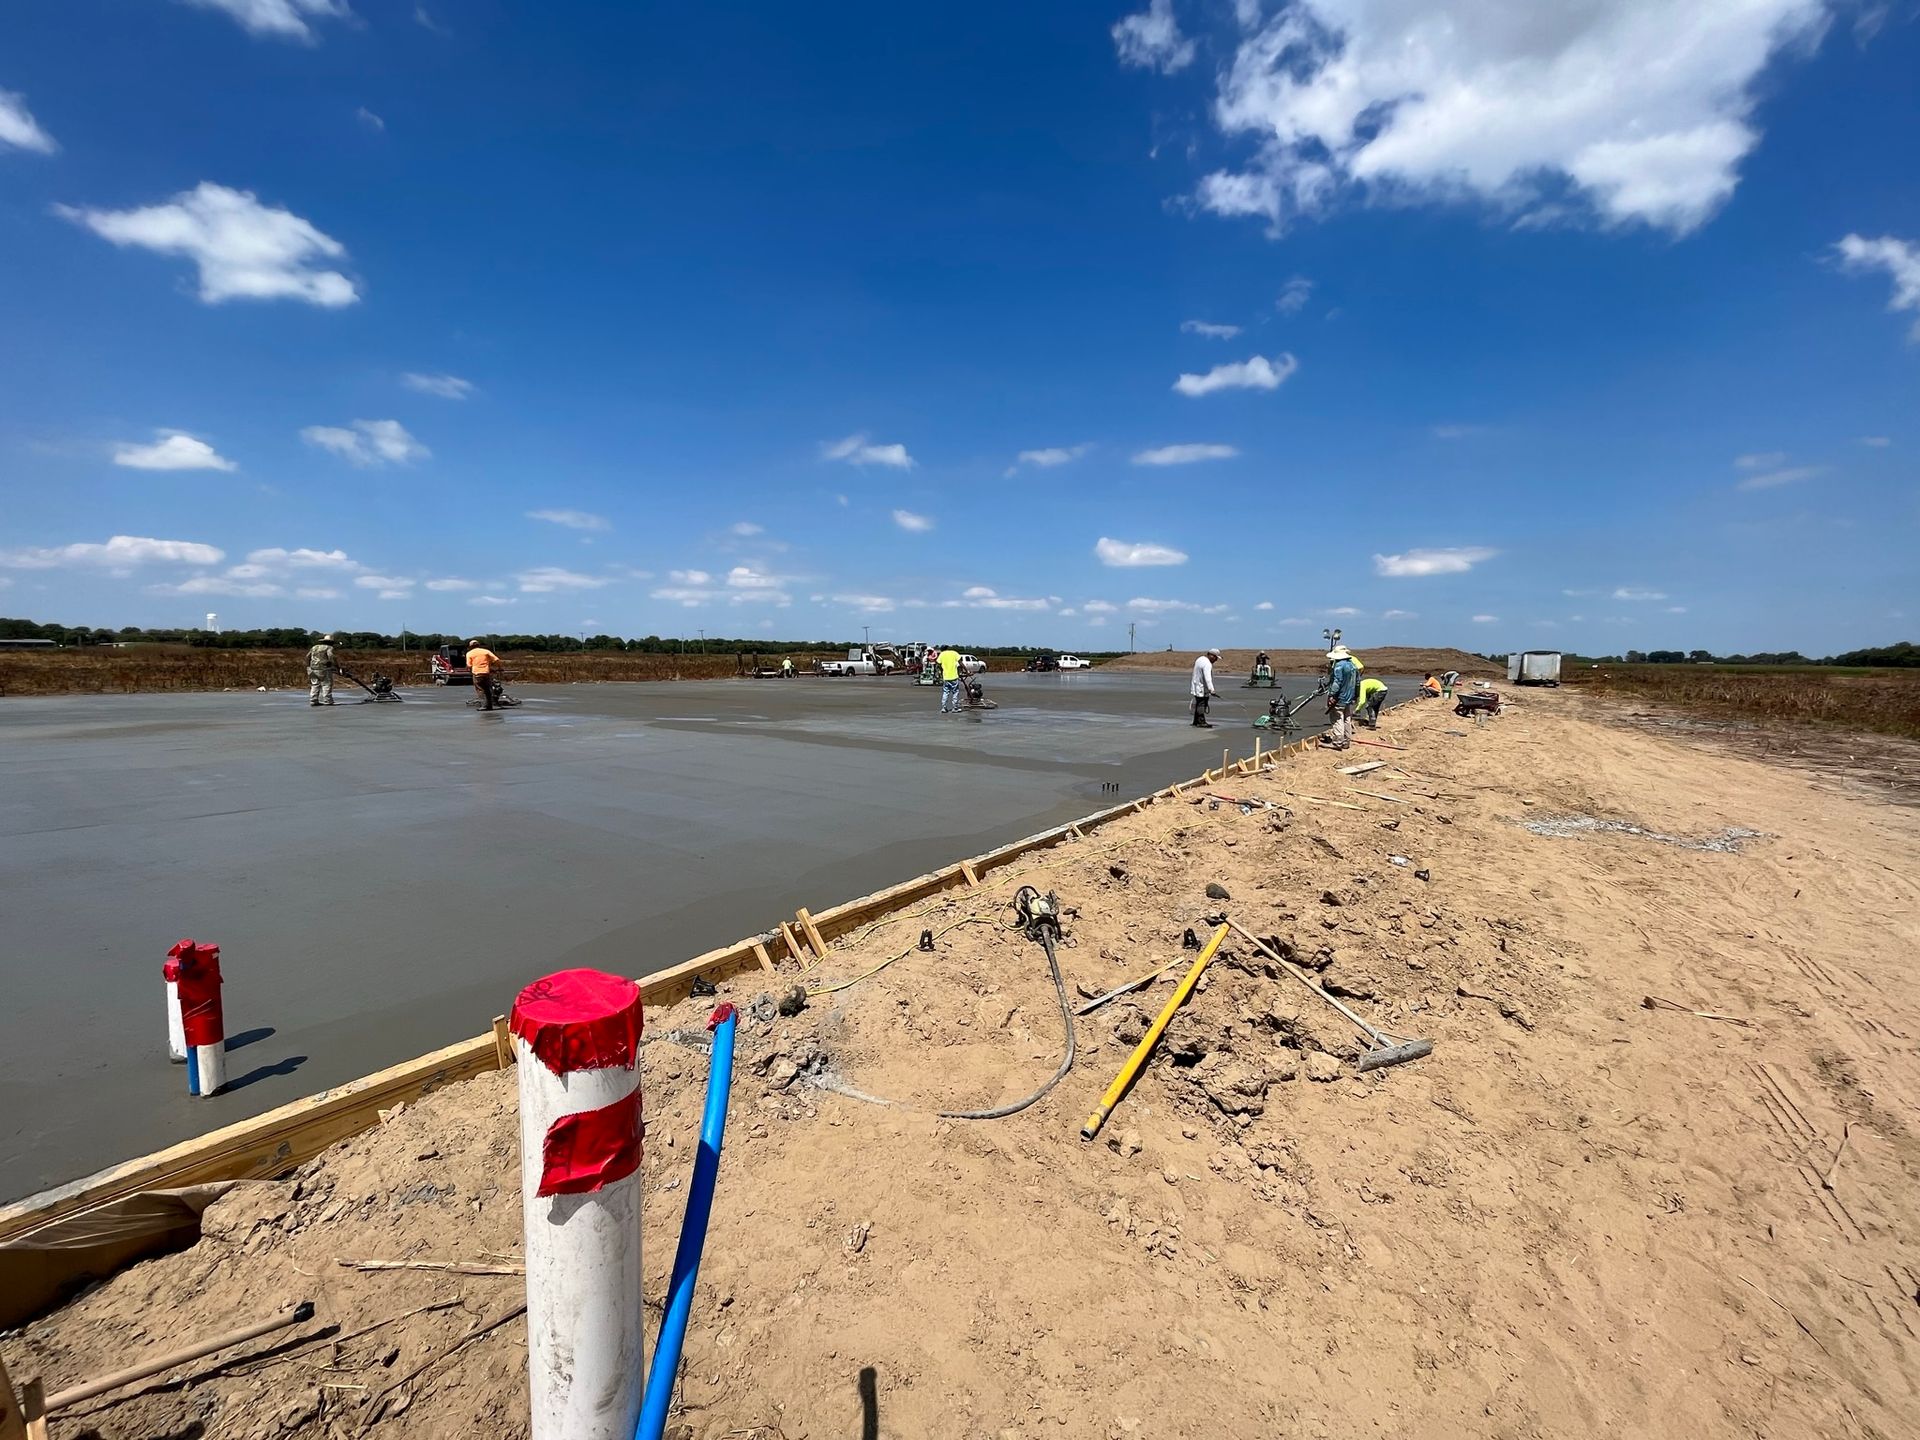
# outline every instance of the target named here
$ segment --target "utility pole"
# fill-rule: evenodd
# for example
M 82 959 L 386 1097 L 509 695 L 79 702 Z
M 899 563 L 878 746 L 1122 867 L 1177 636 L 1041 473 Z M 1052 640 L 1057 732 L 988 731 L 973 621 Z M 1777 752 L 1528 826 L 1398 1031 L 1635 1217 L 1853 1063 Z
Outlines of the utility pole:
M 1129 622 L 1129 653 L 1133 653 L 1135 649 L 1135 622 Z
M 870 648 L 871 644 L 870 629 L 870 625 L 863 625 L 863 642 L 866 648 Z
M 704 629 L 698 629 L 698 633 L 700 640 L 700 654 L 706 654 L 704 640 Z

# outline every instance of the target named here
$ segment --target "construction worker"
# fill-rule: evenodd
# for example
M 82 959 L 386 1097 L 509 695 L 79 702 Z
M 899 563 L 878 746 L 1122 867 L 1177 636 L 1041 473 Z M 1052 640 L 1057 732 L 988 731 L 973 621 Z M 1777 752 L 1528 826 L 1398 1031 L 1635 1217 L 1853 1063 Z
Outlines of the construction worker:
M 1422 687 L 1424 695 L 1429 698 L 1439 698 L 1443 692 L 1441 683 L 1432 672 L 1426 672 Z
M 942 648 L 937 658 L 942 685 L 941 713 L 954 713 L 962 709 L 961 658 L 959 652 L 949 645 Z
M 1190 697 L 1192 701 L 1192 723 L 1195 727 L 1214 728 L 1207 717 L 1210 700 L 1217 694 L 1213 679 L 1213 663 L 1220 659 L 1220 651 L 1216 648 L 1211 648 L 1195 659 L 1190 686 Z
M 791 654 L 783 657 L 781 668 L 781 678 L 789 679 L 794 677 L 795 669 Z
M 1361 679 L 1357 692 L 1357 711 L 1368 727 L 1377 730 L 1380 711 L 1388 688 L 1384 682 L 1372 677 Z
M 1329 730 L 1321 739 L 1322 745 L 1340 751 L 1350 748 L 1353 724 L 1353 714 L 1358 694 L 1359 672 L 1352 655 L 1343 644 L 1336 644 L 1327 654 L 1329 668 L 1327 680 L 1331 718 Z
M 307 671 L 309 679 L 309 706 L 333 705 L 333 680 L 338 667 L 333 634 L 324 634 L 310 649 L 307 656 Z
M 1443 695 L 1447 698 L 1452 698 L 1461 674 L 1456 670 L 1449 670 L 1441 677 L 1443 690 Z
M 475 691 L 483 710 L 495 710 L 494 674 L 502 667 L 499 657 L 486 646 L 477 636 L 470 643 L 466 658 L 467 665 L 470 670 Z

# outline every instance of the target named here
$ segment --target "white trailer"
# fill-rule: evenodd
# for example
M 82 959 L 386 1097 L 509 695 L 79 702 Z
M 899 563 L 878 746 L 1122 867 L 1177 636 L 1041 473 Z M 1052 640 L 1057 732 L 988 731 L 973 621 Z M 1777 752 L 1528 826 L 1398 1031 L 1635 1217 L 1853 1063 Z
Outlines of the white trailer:
M 1527 651 L 1510 653 L 1508 667 L 1508 682 L 1515 684 L 1560 685 L 1561 651 Z

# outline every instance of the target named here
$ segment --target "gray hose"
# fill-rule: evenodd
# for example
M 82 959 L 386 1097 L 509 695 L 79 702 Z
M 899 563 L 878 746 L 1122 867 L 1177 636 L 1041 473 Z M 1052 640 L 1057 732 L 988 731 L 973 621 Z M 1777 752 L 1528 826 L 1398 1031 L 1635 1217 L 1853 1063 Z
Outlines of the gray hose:
M 1045 1096 L 1069 1071 L 1076 1056 L 1076 1038 L 1073 1017 L 1055 952 L 1054 935 L 1057 926 L 1042 923 L 1032 926 L 1044 946 L 1057 996 L 1066 1036 L 1065 1054 L 1057 1072 L 1038 1089 L 1026 1097 L 1011 1104 L 992 1109 L 960 1112 L 952 1111 L 937 1112 L 941 1118 L 988 1120 L 1008 1117 L 1029 1107 Z

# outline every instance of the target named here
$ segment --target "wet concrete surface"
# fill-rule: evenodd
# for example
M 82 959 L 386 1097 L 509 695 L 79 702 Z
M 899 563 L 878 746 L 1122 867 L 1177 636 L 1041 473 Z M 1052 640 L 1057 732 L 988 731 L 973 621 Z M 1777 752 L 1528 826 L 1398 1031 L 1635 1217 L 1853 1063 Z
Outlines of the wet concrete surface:
M 1271 695 L 1224 676 L 1211 732 L 1188 725 L 1185 676 L 1089 673 L 985 676 L 996 710 L 941 717 L 938 690 L 897 678 L 517 687 L 522 706 L 485 715 L 468 707 L 469 690 L 409 690 L 402 704 L 357 704 L 343 686 L 336 707 L 314 711 L 297 692 L 13 699 L 0 702 L 0 992 L 0 1201 L 33 1192 L 481 1032 L 529 979 L 575 965 L 641 976 L 777 923 L 801 904 L 817 910 L 1198 773 L 1227 747 L 1244 756 Z M 222 946 L 231 1089 L 208 1100 L 188 1100 L 183 1067 L 166 1063 L 161 961 L 182 936 Z M 1386 676 L 1392 701 L 1412 696 L 1416 679 Z M 1282 692 L 1304 695 L 1311 677 L 1281 676 Z M 1314 701 L 1299 717 L 1316 728 L 1323 706 Z

